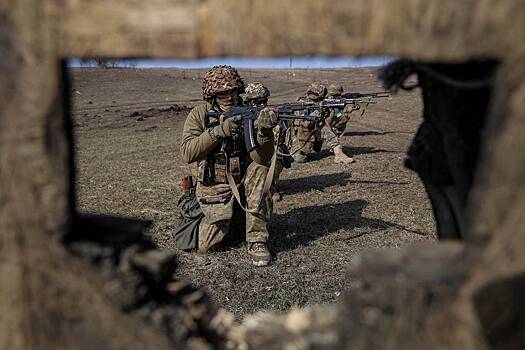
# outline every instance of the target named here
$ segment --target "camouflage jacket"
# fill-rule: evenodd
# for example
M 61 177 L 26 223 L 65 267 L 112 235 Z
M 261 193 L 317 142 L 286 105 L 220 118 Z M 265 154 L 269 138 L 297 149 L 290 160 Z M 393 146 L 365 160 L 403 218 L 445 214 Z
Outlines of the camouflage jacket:
M 304 120 L 300 121 L 294 121 L 294 125 L 299 127 L 308 129 L 312 130 L 317 127 L 316 123 L 312 121 L 307 121 Z M 316 102 L 305 96 L 302 96 L 297 99 L 298 102 Z M 317 116 L 321 115 L 319 111 L 316 110 L 311 113 L 312 116 Z M 299 116 L 304 114 L 305 113 L 301 111 L 297 111 L 295 114 Z
M 338 108 L 331 108 L 328 116 L 325 120 L 325 124 L 329 127 L 338 129 L 346 125 L 350 118 L 350 115 L 353 110 L 352 105 L 348 104 L 342 110 Z
M 184 125 L 181 145 L 180 149 L 185 162 L 192 163 L 205 159 L 208 155 L 220 146 L 220 141 L 214 141 L 210 133 L 211 128 L 207 128 L 207 121 L 206 112 L 213 110 L 213 106 L 209 103 L 205 102 L 193 108 L 188 115 Z M 268 166 L 272 157 L 274 150 L 274 139 L 270 137 L 259 143 L 259 146 L 249 154 L 247 152 L 244 156 L 248 163 L 254 161 L 259 164 Z M 211 122 L 214 122 L 213 117 L 209 117 Z

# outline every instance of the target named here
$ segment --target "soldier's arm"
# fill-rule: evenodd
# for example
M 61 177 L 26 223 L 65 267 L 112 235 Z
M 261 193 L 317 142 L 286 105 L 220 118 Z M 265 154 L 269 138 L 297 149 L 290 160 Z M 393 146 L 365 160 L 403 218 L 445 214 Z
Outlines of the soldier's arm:
M 253 161 L 259 164 L 268 166 L 272 158 L 274 151 L 274 130 L 277 125 L 278 119 L 277 115 L 272 111 L 264 108 L 258 115 L 255 123 L 257 140 L 258 146 L 249 154 Z
M 273 132 L 268 135 L 263 135 L 257 132 L 257 137 L 258 147 L 250 152 L 250 158 L 255 162 L 262 165 L 269 166 L 274 152 L 275 142 Z
M 333 126 L 335 124 L 336 116 L 336 112 L 334 109 L 330 109 L 330 110 L 326 118 L 325 119 L 325 125 L 329 127 Z
M 349 115 L 353 112 L 355 108 L 353 104 L 349 104 L 345 105 L 345 106 L 343 110 L 343 114 L 345 114 Z
M 357 106 L 353 104 L 347 104 L 344 108 L 342 112 L 342 116 L 339 118 L 338 123 L 339 125 L 347 123 L 350 119 L 351 117 L 351 113 L 355 110 Z
M 205 109 L 199 106 L 196 107 L 189 113 L 184 125 L 181 147 L 181 153 L 185 162 L 192 163 L 203 159 L 218 145 L 219 141 L 213 139 L 210 133 L 210 129 L 205 129 Z

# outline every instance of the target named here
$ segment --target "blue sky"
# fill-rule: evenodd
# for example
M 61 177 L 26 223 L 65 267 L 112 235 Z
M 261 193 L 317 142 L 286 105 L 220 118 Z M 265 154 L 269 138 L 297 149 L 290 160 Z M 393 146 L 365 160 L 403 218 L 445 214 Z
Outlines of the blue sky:
M 137 68 L 164 68 L 173 67 L 189 69 L 194 68 L 208 68 L 220 64 L 228 64 L 238 68 L 290 68 L 290 64 L 294 68 L 336 68 L 359 67 L 371 67 L 384 65 L 389 62 L 393 58 L 384 56 L 364 57 L 359 58 L 344 56 L 329 57 L 325 56 L 296 56 L 292 57 L 252 58 L 229 57 L 212 58 L 189 60 L 163 59 L 143 59 L 123 60 L 123 62 L 132 62 Z M 81 67 L 80 60 L 76 59 L 71 59 L 67 62 L 69 67 Z

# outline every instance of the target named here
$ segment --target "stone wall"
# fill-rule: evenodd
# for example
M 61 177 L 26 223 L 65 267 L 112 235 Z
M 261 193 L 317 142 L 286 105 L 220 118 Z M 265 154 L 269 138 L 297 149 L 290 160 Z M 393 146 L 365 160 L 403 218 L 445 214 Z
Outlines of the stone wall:
M 281 347 L 286 343 L 302 349 L 314 344 L 328 348 L 337 346 L 407 348 L 411 347 L 496 348 L 523 345 L 522 277 L 525 270 L 523 248 L 525 200 L 525 118 L 520 107 L 525 104 L 525 49 L 525 8 L 521 1 L 464 0 L 429 1 L 421 0 L 313 1 L 269 0 L 264 2 L 223 0 L 138 1 L 68 0 L 6 0 L 0 3 L 0 222 L 2 232 L 0 250 L 0 349 L 80 348 L 167 348 L 171 339 L 166 329 L 112 305 L 103 286 L 112 282 L 88 262 L 75 256 L 65 242 L 75 241 L 78 218 L 74 208 L 73 169 L 71 132 L 60 60 L 69 57 L 163 57 L 186 58 L 219 55 L 259 56 L 320 54 L 339 55 L 392 55 L 408 57 L 420 62 L 457 63 L 482 58 L 498 62 L 485 122 L 480 127 L 480 154 L 465 207 L 464 243 L 433 245 L 420 250 L 409 248 L 396 252 L 380 252 L 357 261 L 350 272 L 357 283 L 354 293 L 335 309 L 298 310 L 284 316 L 263 315 L 249 320 L 240 328 L 203 327 L 208 336 L 196 344 L 234 344 L 258 348 Z M 111 226 L 108 235 L 119 230 Z M 433 101 L 432 92 L 426 98 Z

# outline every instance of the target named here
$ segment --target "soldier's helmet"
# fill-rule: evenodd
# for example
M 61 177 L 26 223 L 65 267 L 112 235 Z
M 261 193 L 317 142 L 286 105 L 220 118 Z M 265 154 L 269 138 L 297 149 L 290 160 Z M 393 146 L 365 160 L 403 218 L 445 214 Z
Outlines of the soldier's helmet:
M 330 84 L 328 88 L 328 95 L 331 96 L 339 96 L 343 94 L 344 90 L 343 91 L 343 86 L 339 84 Z
M 244 83 L 236 69 L 228 65 L 220 65 L 210 68 L 205 74 L 202 87 L 204 100 L 210 100 L 219 93 L 234 90 L 241 92 L 244 91 Z
M 307 90 L 307 95 L 314 95 L 318 98 L 323 98 L 326 96 L 327 92 L 326 86 L 319 82 L 312 82 L 314 83 L 310 84 Z
M 266 99 L 270 96 L 270 92 L 268 88 L 261 83 L 259 82 L 253 82 L 251 83 L 250 83 L 246 86 L 243 94 L 241 94 L 241 98 L 245 101 L 250 101 L 255 100 Z

